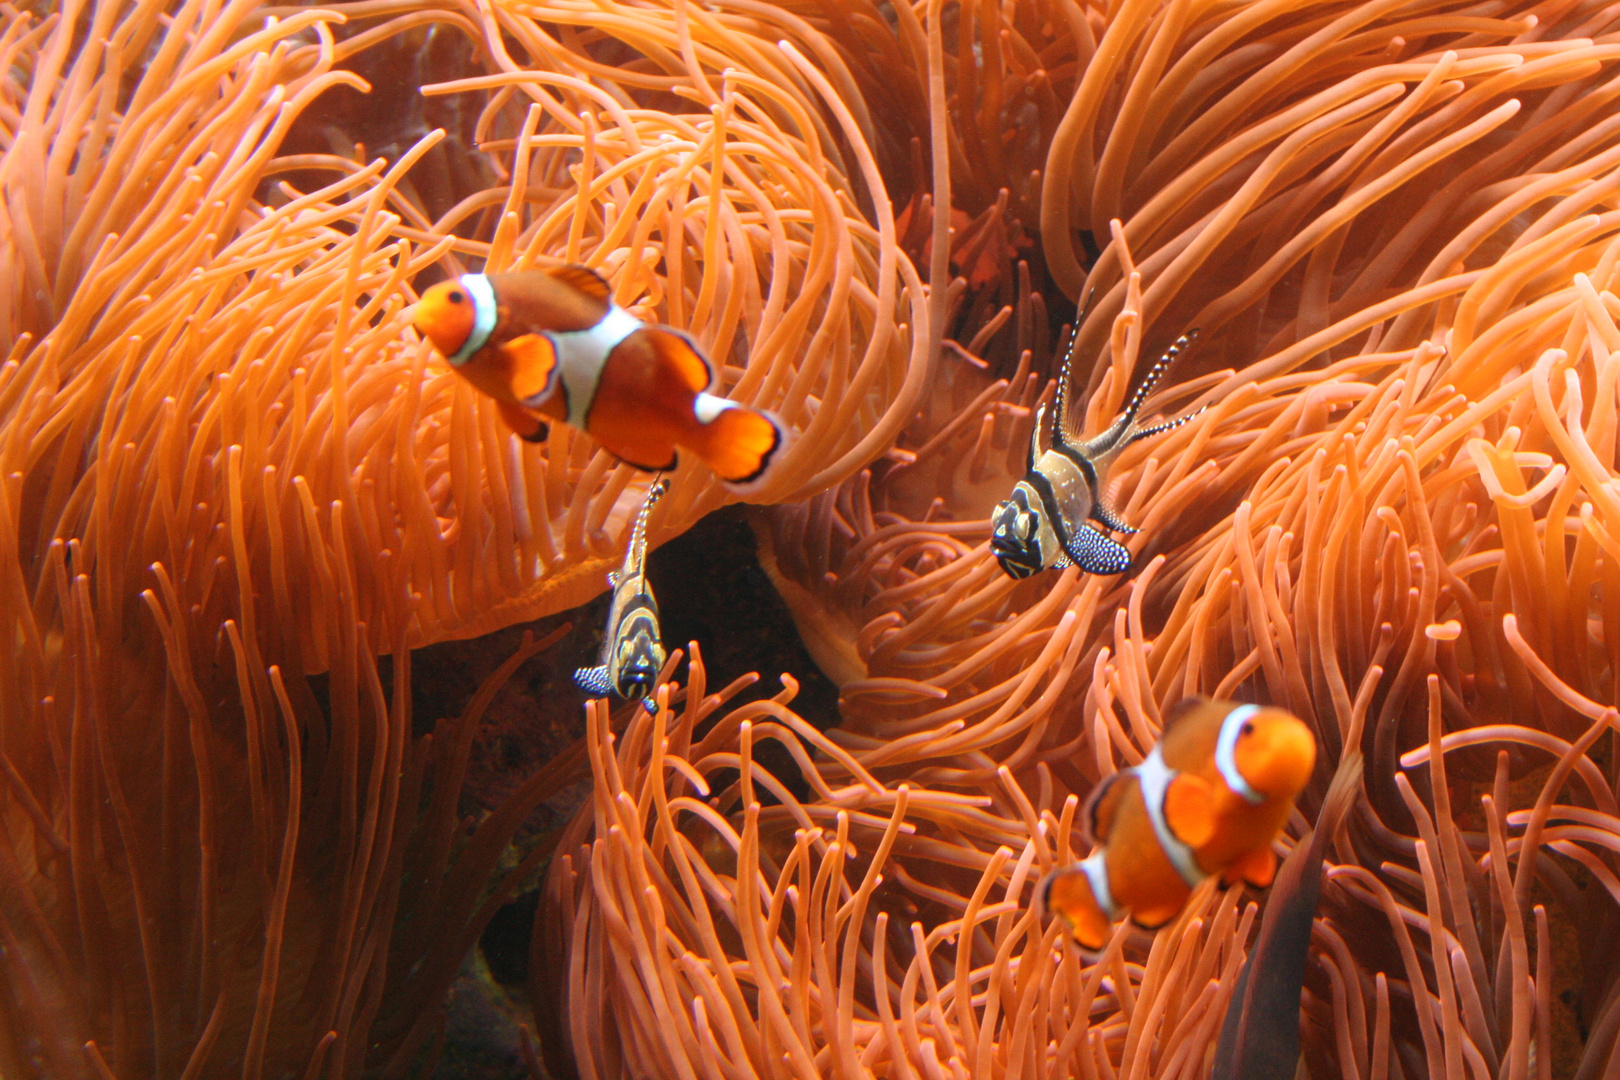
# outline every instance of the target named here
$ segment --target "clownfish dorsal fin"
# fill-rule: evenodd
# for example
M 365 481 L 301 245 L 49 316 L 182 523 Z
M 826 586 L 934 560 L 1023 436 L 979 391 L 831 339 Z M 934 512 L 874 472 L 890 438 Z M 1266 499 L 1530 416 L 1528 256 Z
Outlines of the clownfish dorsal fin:
M 1201 696 L 1189 696 L 1181 699 L 1164 711 L 1160 736 L 1161 741 L 1172 729 L 1176 725 L 1193 714 L 1201 707 L 1209 703 L 1209 699 Z
M 714 372 L 709 360 L 695 342 L 683 332 L 663 327 L 644 327 L 640 332 L 646 343 L 660 359 L 675 369 L 688 387 L 695 393 L 707 391 L 713 382 Z
M 1126 786 L 1121 782 L 1127 774 L 1123 772 L 1116 772 L 1100 781 L 1090 794 L 1082 810 L 1082 821 L 1086 840 L 1092 844 L 1097 845 L 1105 843 L 1110 835 L 1118 808 L 1126 790 Z
M 1176 838 L 1189 847 L 1196 849 L 1209 842 L 1214 833 L 1215 823 L 1214 813 L 1215 807 L 1213 791 L 1208 783 L 1199 777 L 1188 773 L 1177 773 L 1165 784 L 1163 813 L 1165 823 Z
M 610 303 L 610 284 L 600 273 L 588 267 L 578 264 L 570 264 L 559 267 L 547 268 L 543 271 L 558 280 L 603 303 Z

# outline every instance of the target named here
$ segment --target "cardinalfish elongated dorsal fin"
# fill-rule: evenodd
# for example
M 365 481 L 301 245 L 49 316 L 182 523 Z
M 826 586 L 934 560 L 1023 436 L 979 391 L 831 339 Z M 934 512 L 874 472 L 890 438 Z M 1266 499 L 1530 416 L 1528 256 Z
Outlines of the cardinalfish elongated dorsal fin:
M 694 402 L 694 413 L 700 425 L 697 440 L 691 447 L 721 479 L 734 488 L 748 489 L 762 482 L 774 462 L 779 459 L 785 440 L 785 430 L 777 419 L 769 413 L 743 406 L 707 393 L 699 393 Z
M 1068 346 L 1058 374 L 1053 403 L 1054 419 L 1053 444 L 1075 445 L 1079 441 L 1075 438 L 1068 414 L 1068 389 L 1072 383 L 1074 355 L 1079 332 L 1084 321 L 1093 291 L 1089 286 L 1077 310 L 1075 322 L 1070 333 Z
M 544 272 L 595 299 L 605 303 L 610 303 L 611 284 L 599 273 L 588 267 L 578 264 L 570 264 L 558 267 L 546 268 Z
M 670 487 L 669 478 L 658 475 L 647 490 L 643 504 L 634 520 L 625 563 L 626 568 L 629 573 L 640 575 L 644 573 L 646 553 L 646 540 L 647 524 L 652 508 L 663 495 L 667 493 Z
M 691 390 L 698 393 L 707 391 L 713 383 L 714 373 L 711 363 L 694 341 L 683 333 L 669 328 L 648 326 L 643 329 L 644 340 L 661 359 L 672 367 Z
M 1094 787 L 1082 809 L 1081 818 L 1085 840 L 1091 845 L 1101 845 L 1106 843 L 1111 832 L 1116 814 L 1127 787 L 1123 782 L 1128 773 L 1117 772 L 1104 778 Z
M 1128 401 L 1124 409 L 1106 431 L 1094 439 L 1080 443 L 1079 448 L 1086 457 L 1095 462 L 1108 458 L 1132 443 L 1151 434 L 1156 434 L 1184 423 L 1197 413 L 1191 413 L 1177 420 L 1145 429 L 1136 427 L 1136 418 L 1143 405 L 1177 358 L 1196 338 L 1199 332 L 1196 328 L 1180 336 L 1155 363 Z

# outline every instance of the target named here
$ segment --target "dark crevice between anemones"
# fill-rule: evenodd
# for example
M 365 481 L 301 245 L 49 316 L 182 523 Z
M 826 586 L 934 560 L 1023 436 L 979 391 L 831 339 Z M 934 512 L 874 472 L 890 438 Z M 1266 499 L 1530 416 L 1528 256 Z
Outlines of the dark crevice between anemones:
M 481 817 L 500 805 L 525 778 L 570 747 L 585 731 L 584 699 L 570 679 L 575 668 L 596 663 L 606 625 L 608 598 L 605 592 L 577 609 L 466 641 L 440 643 L 413 652 L 413 712 L 419 738 L 442 716 L 458 713 L 492 671 L 515 650 L 527 630 L 540 637 L 566 622 L 573 627 L 556 646 L 529 659 L 492 698 L 470 757 L 461 808 L 463 816 Z M 783 673 L 798 683 L 793 709 L 823 730 L 837 721 L 838 689 L 812 661 L 785 606 L 759 564 L 754 535 L 738 505 L 711 513 L 692 529 L 648 554 L 647 574 L 658 599 L 665 647 L 671 650 L 699 642 L 710 693 L 752 672 L 762 677 L 733 700 L 733 705 L 778 694 Z M 497 909 L 452 988 L 446 1043 L 435 1077 L 501 1076 L 516 1059 L 515 1024 L 528 1014 L 524 987 L 529 975 L 530 940 L 546 864 L 538 866 L 532 887 Z M 589 795 L 588 775 L 582 770 L 577 781 L 537 808 L 515 838 L 510 863 L 555 840 Z M 809 787 L 792 757 L 778 741 L 767 739 L 754 743 L 754 760 L 784 783 L 796 799 L 808 800 Z M 713 791 L 723 790 L 737 779 L 735 770 L 722 770 L 710 778 Z M 775 797 L 759 788 L 760 802 L 773 805 Z

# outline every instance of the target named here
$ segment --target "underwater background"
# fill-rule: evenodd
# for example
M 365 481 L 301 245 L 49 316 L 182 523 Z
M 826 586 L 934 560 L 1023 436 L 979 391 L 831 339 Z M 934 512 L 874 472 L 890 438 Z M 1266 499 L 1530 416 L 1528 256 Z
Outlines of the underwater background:
M 919 0 L 360 1 L 317 7 L 209 0 L 0 3 L 0 812 L 0 1074 L 8 1078 L 731 1077 L 1602 1077 L 1615 1067 L 1620 1016 L 1620 794 L 1615 677 L 1620 648 L 1620 288 L 1620 6 L 1596 0 Z M 650 479 L 562 423 L 527 443 L 411 329 L 410 305 L 448 276 L 586 263 L 634 316 L 691 332 L 719 369 L 717 393 L 776 413 L 792 437 L 747 505 L 692 459 L 651 516 L 649 569 L 670 654 L 653 708 L 583 699 L 569 675 L 599 652 L 608 587 Z M 1100 781 L 1145 760 L 1173 703 L 1192 694 L 1285 707 L 1316 733 L 1317 767 L 1278 843 L 1321 877 L 1308 948 L 1261 951 L 1263 913 L 1295 893 L 1205 886 L 1156 934 L 1123 922 L 1098 957 L 1074 949 L 1034 900 L 1042 876 L 1088 854 L 1079 808 Z M 1178 335 L 1200 330 L 1143 414 L 1191 421 L 1123 450 L 1108 472 L 1110 503 L 1132 527 L 1129 573 L 1005 575 L 989 550 L 990 514 L 1017 481 L 1075 324 L 1071 423 L 1099 433 Z M 1240 986 L 1282 988 L 1301 966 L 1296 1052 L 1292 1003 L 1235 1053 L 1217 1053 Z

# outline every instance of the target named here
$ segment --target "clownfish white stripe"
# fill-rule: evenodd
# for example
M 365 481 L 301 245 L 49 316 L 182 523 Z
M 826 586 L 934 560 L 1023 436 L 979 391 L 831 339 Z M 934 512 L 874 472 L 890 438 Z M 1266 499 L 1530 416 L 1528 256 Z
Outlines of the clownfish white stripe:
M 496 325 L 498 318 L 498 307 L 493 288 L 485 274 L 466 274 L 457 279 L 474 304 L 474 325 L 464 344 L 452 355 L 446 358 L 453 365 L 458 366 L 466 362 L 486 344 Z
M 694 414 L 701 424 L 709 424 L 725 411 L 737 407 L 735 403 L 727 399 L 706 393 L 700 392 L 696 397 L 694 404 Z
M 1238 768 L 1235 759 L 1235 748 L 1244 724 L 1260 710 L 1256 705 L 1242 705 L 1232 710 L 1225 718 L 1219 733 L 1215 754 L 1215 763 L 1219 772 L 1231 790 L 1252 805 L 1259 805 L 1266 797 L 1251 786 Z
M 558 366 L 567 396 L 568 424 L 584 430 L 606 357 L 625 339 L 642 328 L 643 322 L 615 304 L 600 321 L 588 329 L 576 331 L 547 331 L 557 351 Z
M 1118 917 L 1120 910 L 1115 902 L 1109 885 L 1103 850 L 1099 850 L 1080 863 L 1080 868 L 1084 873 L 1093 895 L 1101 911 L 1111 920 Z
M 1195 887 L 1208 875 L 1199 867 L 1191 847 L 1178 838 L 1169 827 L 1164 814 L 1164 801 L 1169 784 L 1177 774 L 1165 765 L 1159 747 L 1155 746 L 1148 756 L 1135 770 L 1140 786 L 1140 791 L 1146 805 L 1155 835 L 1164 853 L 1182 880 L 1190 887 Z

